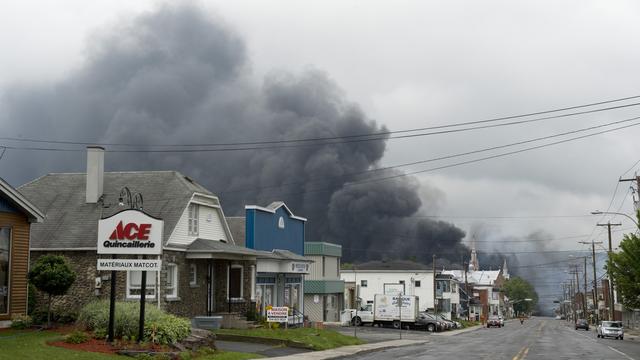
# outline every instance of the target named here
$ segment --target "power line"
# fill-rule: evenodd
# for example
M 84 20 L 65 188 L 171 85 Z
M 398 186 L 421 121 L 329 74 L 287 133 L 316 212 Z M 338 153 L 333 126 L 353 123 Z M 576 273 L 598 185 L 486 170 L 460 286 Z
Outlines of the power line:
M 222 192 L 221 194 L 228 195 L 232 193 L 243 193 L 249 191 L 259 191 L 267 189 L 278 188 L 286 186 L 312 183 L 317 182 L 324 182 L 328 179 L 332 179 L 343 178 L 367 174 L 410 166 L 433 162 L 471 155 L 525 144 L 549 139 L 578 133 L 636 120 L 640 119 L 640 116 L 631 118 L 579 129 L 521 141 L 485 148 L 427 159 L 378 168 L 334 176 L 328 176 L 318 180 L 286 182 L 281 184 L 267 185 L 256 188 L 235 189 Z
M 398 174 L 390 176 L 370 179 L 357 180 L 343 184 L 343 187 L 357 185 L 365 183 L 384 181 L 412 175 L 461 166 L 511 155 L 548 147 L 556 145 L 586 138 L 627 128 L 640 125 L 640 122 L 632 124 L 610 129 L 600 131 L 593 133 L 544 144 L 530 147 L 522 149 L 479 158 L 440 166 L 426 169 Z M 306 194 L 316 192 L 334 191 L 336 189 L 330 188 L 318 188 L 316 189 L 311 189 L 300 192 L 288 193 L 281 194 L 281 196 L 286 195 L 295 195 Z
M 177 153 L 261 150 L 267 149 L 325 145 L 355 142 L 372 141 L 385 141 L 389 139 L 397 139 L 427 136 L 461 132 L 498 127 L 516 125 L 554 119 L 600 112 L 636 106 L 640 105 L 640 102 L 597 109 L 531 119 L 457 129 L 443 130 L 424 133 L 394 136 L 389 135 L 429 130 L 500 121 L 568 110 L 593 106 L 608 103 L 621 101 L 640 97 L 639 95 L 631 97 L 595 103 L 520 115 L 459 123 L 393 131 L 339 136 L 277 140 L 238 142 L 187 144 L 146 144 L 142 145 L 138 143 L 113 143 L 41 139 L 9 137 L 0 137 L 0 140 L 23 142 L 75 145 L 90 145 L 136 147 L 144 146 L 149 147 L 213 147 L 232 146 L 232 148 L 194 149 L 150 149 L 110 150 L 110 152 L 134 152 Z M 23 147 L 12 147 L 16 149 L 29 150 L 46 150 L 50 148 Z M 57 149 L 51 151 L 81 151 L 73 149 Z M 320 142 L 317 144 L 300 144 L 306 142 Z

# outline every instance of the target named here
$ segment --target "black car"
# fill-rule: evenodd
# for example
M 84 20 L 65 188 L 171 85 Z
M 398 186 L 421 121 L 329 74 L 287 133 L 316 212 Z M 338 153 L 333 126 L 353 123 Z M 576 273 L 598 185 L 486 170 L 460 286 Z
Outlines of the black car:
M 430 332 L 443 331 L 442 327 L 440 323 L 433 315 L 427 313 L 421 312 L 415 322 L 416 327 L 425 329 Z
M 589 331 L 589 324 L 587 320 L 583 319 L 578 319 L 575 325 L 575 330 L 582 329 Z

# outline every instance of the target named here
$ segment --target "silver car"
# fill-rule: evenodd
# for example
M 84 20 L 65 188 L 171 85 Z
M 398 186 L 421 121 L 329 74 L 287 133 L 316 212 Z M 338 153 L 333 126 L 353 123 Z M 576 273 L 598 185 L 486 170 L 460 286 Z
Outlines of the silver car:
M 624 337 L 624 332 L 622 322 L 618 321 L 602 321 L 597 328 L 597 338 L 613 337 L 622 340 Z

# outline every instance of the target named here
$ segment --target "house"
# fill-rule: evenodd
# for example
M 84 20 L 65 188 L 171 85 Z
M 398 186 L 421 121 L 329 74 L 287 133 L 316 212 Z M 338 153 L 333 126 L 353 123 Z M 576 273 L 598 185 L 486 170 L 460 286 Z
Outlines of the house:
M 9 325 L 12 318 L 27 314 L 28 285 L 29 255 L 29 246 L 32 224 L 44 221 L 44 214 L 20 193 L 0 177 L 0 327 L 5 327 Z
M 187 176 L 173 171 L 104 172 L 104 148 L 89 146 L 87 154 L 87 173 L 62 173 L 45 175 L 20 187 L 19 191 L 45 212 L 45 221 L 32 225 L 30 253 L 32 263 L 45 254 L 59 254 L 68 257 L 78 277 L 67 295 L 56 301 L 55 307 L 74 313 L 91 300 L 109 298 L 111 272 L 95 270 L 98 256 L 96 251 L 98 221 L 135 205 L 149 215 L 164 220 L 161 271 L 148 272 L 146 289 L 141 289 L 141 271 L 120 271 L 116 273 L 117 299 L 122 301 L 139 300 L 143 293 L 148 302 L 177 315 L 189 317 L 219 313 L 244 313 L 255 307 L 255 287 L 256 261 L 261 252 L 236 245 L 217 196 Z M 118 257 L 137 257 L 132 255 Z
M 265 315 L 268 306 L 286 306 L 290 308 L 292 317 L 289 324 L 299 324 L 303 322 L 305 288 L 304 283 L 305 275 L 309 274 L 311 261 L 303 256 L 306 218 L 295 215 L 284 202 L 278 201 L 265 206 L 249 205 L 245 206 L 245 217 L 233 217 L 227 218 L 234 236 L 247 248 L 257 252 L 255 288 L 255 301 L 256 309 L 261 315 Z
M 470 306 L 470 317 L 475 317 L 480 318 L 480 316 L 498 315 L 505 316 L 510 312 L 506 309 L 504 294 L 502 290 L 503 283 L 510 278 L 505 260 L 502 268 L 499 270 L 479 270 L 479 266 L 475 249 L 472 249 L 471 260 L 468 270 L 444 270 L 443 274 L 450 275 L 457 279 L 459 283 L 465 284 L 465 279 L 469 286 L 470 297 L 476 299 L 476 305 L 478 302 L 481 306 Z
M 424 311 L 434 308 L 434 275 L 433 270 L 425 265 L 410 261 L 376 261 L 355 265 L 350 269 L 342 269 L 340 275 L 345 284 L 345 303 L 351 308 L 355 308 L 356 298 L 360 299 L 362 305 L 373 303 L 375 295 L 399 289 L 407 295 L 413 295 L 419 297 L 419 310 Z
M 444 314 L 442 315 L 450 320 L 462 316 L 460 312 L 460 303 L 459 282 L 452 274 L 436 274 L 436 297 L 437 301 L 436 308 L 436 313 Z
M 304 245 L 304 253 L 306 258 L 312 261 L 310 274 L 306 277 L 304 285 L 305 289 L 304 301 L 305 307 L 305 313 L 310 321 L 321 322 L 335 322 L 339 321 L 340 313 L 344 307 L 344 295 L 345 287 L 344 282 L 340 277 L 340 261 L 342 254 L 342 249 L 341 245 L 323 242 L 306 242 Z

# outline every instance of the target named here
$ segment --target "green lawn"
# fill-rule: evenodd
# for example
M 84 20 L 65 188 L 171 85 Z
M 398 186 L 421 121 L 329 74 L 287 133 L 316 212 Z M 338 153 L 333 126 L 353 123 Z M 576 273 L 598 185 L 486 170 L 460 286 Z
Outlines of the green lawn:
M 91 352 L 69 350 L 60 347 L 50 346 L 45 343 L 48 341 L 54 341 L 62 338 L 61 334 L 51 331 L 9 331 L 0 333 L 0 360 L 86 360 L 110 360 L 117 359 L 121 360 L 132 359 L 132 357 L 111 355 Z M 248 353 L 228 352 L 217 352 L 214 354 L 198 356 L 192 358 L 198 360 L 240 360 L 261 358 L 260 355 Z
M 364 343 L 360 339 L 350 336 L 343 335 L 335 331 L 326 329 L 297 328 L 293 329 L 273 329 L 260 328 L 256 329 L 221 329 L 213 331 L 216 333 L 270 338 L 284 340 L 290 340 L 295 341 L 309 345 L 315 350 L 324 350 L 349 345 L 355 345 Z
M 75 351 L 53 346 L 47 346 L 45 342 L 62 338 L 61 334 L 50 331 L 10 331 L 0 333 L 0 359 L 5 360 L 22 360 L 37 359 L 50 360 L 89 360 L 126 359 L 126 357 L 79 351 Z

